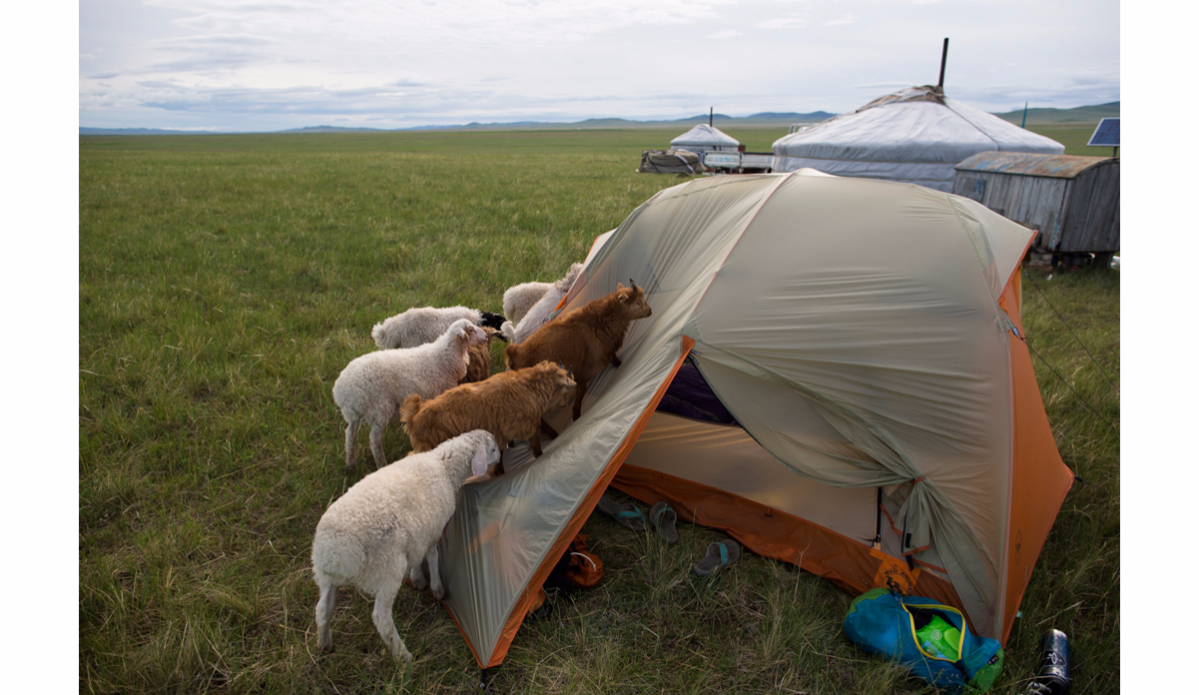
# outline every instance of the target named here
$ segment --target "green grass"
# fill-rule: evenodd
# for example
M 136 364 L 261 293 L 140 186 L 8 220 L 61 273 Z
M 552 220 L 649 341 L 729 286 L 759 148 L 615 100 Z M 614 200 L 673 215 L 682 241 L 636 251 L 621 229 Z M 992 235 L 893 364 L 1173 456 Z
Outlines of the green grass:
M 556 278 L 642 201 L 679 178 L 634 174 L 641 150 L 666 146 L 661 131 L 584 131 L 81 138 L 79 159 L 79 688 L 87 693 L 400 692 L 475 692 L 479 669 L 448 615 L 427 596 L 405 588 L 396 602 L 397 627 L 418 661 L 410 668 L 393 665 L 371 623 L 369 600 L 344 589 L 334 620 L 336 652 L 323 657 L 314 652 L 315 588 L 308 565 L 312 532 L 327 505 L 371 468 L 364 435 L 360 439 L 358 472 L 347 475 L 341 462 L 344 424 L 330 397 L 331 382 L 350 359 L 372 349 L 372 323 L 414 305 L 464 304 L 498 312 L 503 289 L 524 280 Z M 494 682 L 499 691 L 519 693 L 723 692 L 930 693 L 894 667 L 857 651 L 842 635 L 839 623 L 852 597 L 821 578 L 751 555 L 729 571 L 703 581 L 688 572 L 716 532 L 683 525 L 680 544 L 669 549 L 597 515 L 584 526 L 607 570 L 602 584 L 522 628 Z M 1025 285 L 1025 320 L 1030 342 L 1074 389 L 1035 363 L 1062 455 L 1084 480 L 1069 495 L 1030 584 L 996 693 L 1019 693 L 1035 669 L 1036 640 L 1050 626 L 1069 632 L 1076 652 L 1076 692 L 1109 693 L 1119 690 L 1119 397 L 1030 284 Z M 1119 384 L 1119 273 L 1075 272 L 1035 280 Z M 393 457 L 406 451 L 406 439 L 393 427 L 384 443 Z

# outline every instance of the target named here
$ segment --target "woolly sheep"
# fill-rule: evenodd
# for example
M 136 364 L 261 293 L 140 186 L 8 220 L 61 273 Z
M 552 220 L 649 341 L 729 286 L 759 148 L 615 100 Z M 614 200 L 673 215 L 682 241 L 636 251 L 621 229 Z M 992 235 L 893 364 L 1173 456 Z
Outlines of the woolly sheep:
M 429 307 L 413 308 L 391 317 L 372 327 L 371 335 L 377 346 L 384 349 L 409 348 L 432 342 L 445 333 L 451 324 L 461 319 L 467 319 L 476 326 L 485 326 L 500 329 L 505 317 L 496 314 L 460 306 L 441 308 Z
M 339 586 L 351 584 L 374 597 L 373 623 L 395 658 L 411 662 L 412 656 L 397 631 L 392 614 L 393 604 L 406 574 L 419 591 L 428 587 L 439 601 L 446 595 L 439 572 L 437 541 L 456 507 L 458 492 L 469 475 L 484 476 L 489 465 L 499 462 L 500 451 L 493 437 L 484 430 L 474 430 L 449 440 L 429 452 L 413 454 L 369 474 L 329 506 L 317 525 L 312 550 L 313 573 L 319 592 L 316 615 L 319 649 L 328 651 L 332 646 L 330 623 Z M 420 565 L 426 559 L 430 576 L 427 584 Z
M 583 268 L 583 263 L 574 263 L 564 277 L 557 281 L 553 285 L 528 311 L 520 320 L 519 324 L 515 324 L 511 321 L 505 321 L 500 328 L 502 336 L 510 342 L 515 343 L 523 342 L 530 335 L 546 323 L 550 315 L 569 291 Z
M 532 281 L 509 287 L 505 292 L 502 301 L 503 315 L 514 325 L 519 325 L 520 321 L 535 304 L 553 287 L 554 283 Z
M 492 338 L 499 336 L 499 331 L 489 327 L 481 327 L 488 339 L 484 342 L 479 344 L 473 344 L 468 347 L 470 360 L 466 375 L 461 379 L 460 383 L 468 383 L 481 381 L 490 377 L 492 364 L 491 345 Z
M 383 448 L 384 430 L 397 416 L 400 405 L 408 395 L 415 393 L 429 399 L 456 385 L 466 375 L 470 359 L 468 346 L 485 342 L 488 336 L 467 318 L 456 320 L 436 341 L 411 348 L 381 350 L 358 357 L 346 366 L 336 380 L 332 390 L 333 397 L 347 423 L 345 434 L 346 468 L 354 468 L 354 446 L 360 424 L 365 420 L 370 426 L 370 444 L 377 468 L 386 465 L 387 461 Z

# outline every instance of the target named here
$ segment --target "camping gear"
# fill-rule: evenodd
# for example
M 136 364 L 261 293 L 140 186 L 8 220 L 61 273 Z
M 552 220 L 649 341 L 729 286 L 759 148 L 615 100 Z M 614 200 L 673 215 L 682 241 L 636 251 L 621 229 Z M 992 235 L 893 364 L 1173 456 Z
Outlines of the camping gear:
M 709 124 L 699 124 L 673 139 L 670 145 L 672 150 L 686 150 L 694 153 L 702 159 L 705 152 L 737 152 L 741 147 L 739 141 Z
M 916 596 L 904 596 L 884 588 L 875 588 L 854 599 L 842 625 L 850 640 L 863 649 L 904 665 L 916 676 L 938 687 L 959 693 L 966 686 L 983 693 L 990 688 L 1002 668 L 1003 653 L 998 640 L 979 637 L 972 633 L 960 611 L 927 598 Z
M 673 173 L 683 175 L 696 175 L 704 172 L 705 168 L 702 163 L 701 156 L 689 151 L 688 150 L 648 150 L 643 152 L 640 164 L 637 171 L 641 173 Z
M 677 514 L 670 506 L 668 502 L 661 501 L 654 504 L 650 512 L 651 523 L 658 530 L 659 536 L 669 544 L 677 543 L 678 539 L 678 534 L 675 526 L 677 519 Z
M 634 276 L 654 313 L 631 324 L 616 366 L 597 374 L 574 422 L 569 407 L 546 414 L 559 434 L 535 461 L 525 442 L 503 451 L 505 475 L 466 487 L 438 547 L 448 609 L 482 667 L 501 664 L 535 594 L 610 485 L 645 505 L 667 500 L 680 521 L 708 526 L 760 556 L 795 564 L 859 595 L 887 580 L 884 559 L 912 568 L 913 592 L 964 612 L 973 634 L 1005 641 L 1029 579 L 1073 476 L 1060 460 L 1036 382 L 1020 316 L 1019 266 L 1033 233 L 972 201 L 918 186 L 802 172 L 701 178 L 661 191 L 631 213 L 618 229 L 599 236 L 556 316 L 609 293 Z M 691 358 L 693 384 L 721 402 L 732 424 L 654 410 Z
M 694 573 L 700 576 L 708 576 L 729 565 L 736 563 L 740 555 L 740 547 L 736 542 L 728 539 L 709 544 L 705 557 L 693 567 Z
M 644 530 L 644 518 L 639 508 L 631 504 L 622 504 L 604 494 L 596 505 L 599 511 L 612 518 L 630 530 L 639 532 Z
M 1041 641 L 1041 665 L 1037 675 L 1026 691 L 1027 695 L 1068 695 L 1070 688 L 1069 657 L 1069 644 L 1067 635 L 1061 631 L 1054 629 L 1044 634 Z
M 781 138 L 773 143 L 774 171 L 785 172 L 810 167 L 829 174 L 908 182 L 947 192 L 953 189 L 956 164 L 980 152 L 993 150 L 1045 154 L 1063 154 L 1064 146 L 1056 141 L 1021 128 L 998 117 L 946 97 L 939 86 L 922 86 L 908 88 L 875 100 L 852 112 L 837 116 Z

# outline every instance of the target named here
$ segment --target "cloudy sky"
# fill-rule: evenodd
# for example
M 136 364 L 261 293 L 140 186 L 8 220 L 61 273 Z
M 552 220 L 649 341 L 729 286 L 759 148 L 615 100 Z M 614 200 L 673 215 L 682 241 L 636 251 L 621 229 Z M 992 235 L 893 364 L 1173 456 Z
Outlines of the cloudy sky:
M 273 130 L 326 124 L 386 128 L 528 120 L 570 122 L 588 118 L 673 119 L 715 111 L 738 117 L 760 112 L 847 111 L 900 87 L 937 83 L 943 38 L 951 38 L 945 84 L 947 95 L 988 111 L 1010 111 L 1024 106 L 1065 108 L 1120 100 L 1120 13 L 1118 0 L 505 0 L 79 0 L 79 121 L 81 126 L 178 128 L 224 131 Z

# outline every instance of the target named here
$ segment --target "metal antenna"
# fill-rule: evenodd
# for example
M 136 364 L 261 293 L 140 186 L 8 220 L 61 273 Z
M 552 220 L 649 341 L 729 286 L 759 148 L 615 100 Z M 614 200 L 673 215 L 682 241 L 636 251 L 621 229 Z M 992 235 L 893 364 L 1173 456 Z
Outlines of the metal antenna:
M 939 81 L 937 86 L 943 93 L 943 87 L 949 40 L 948 36 L 944 39 Z

